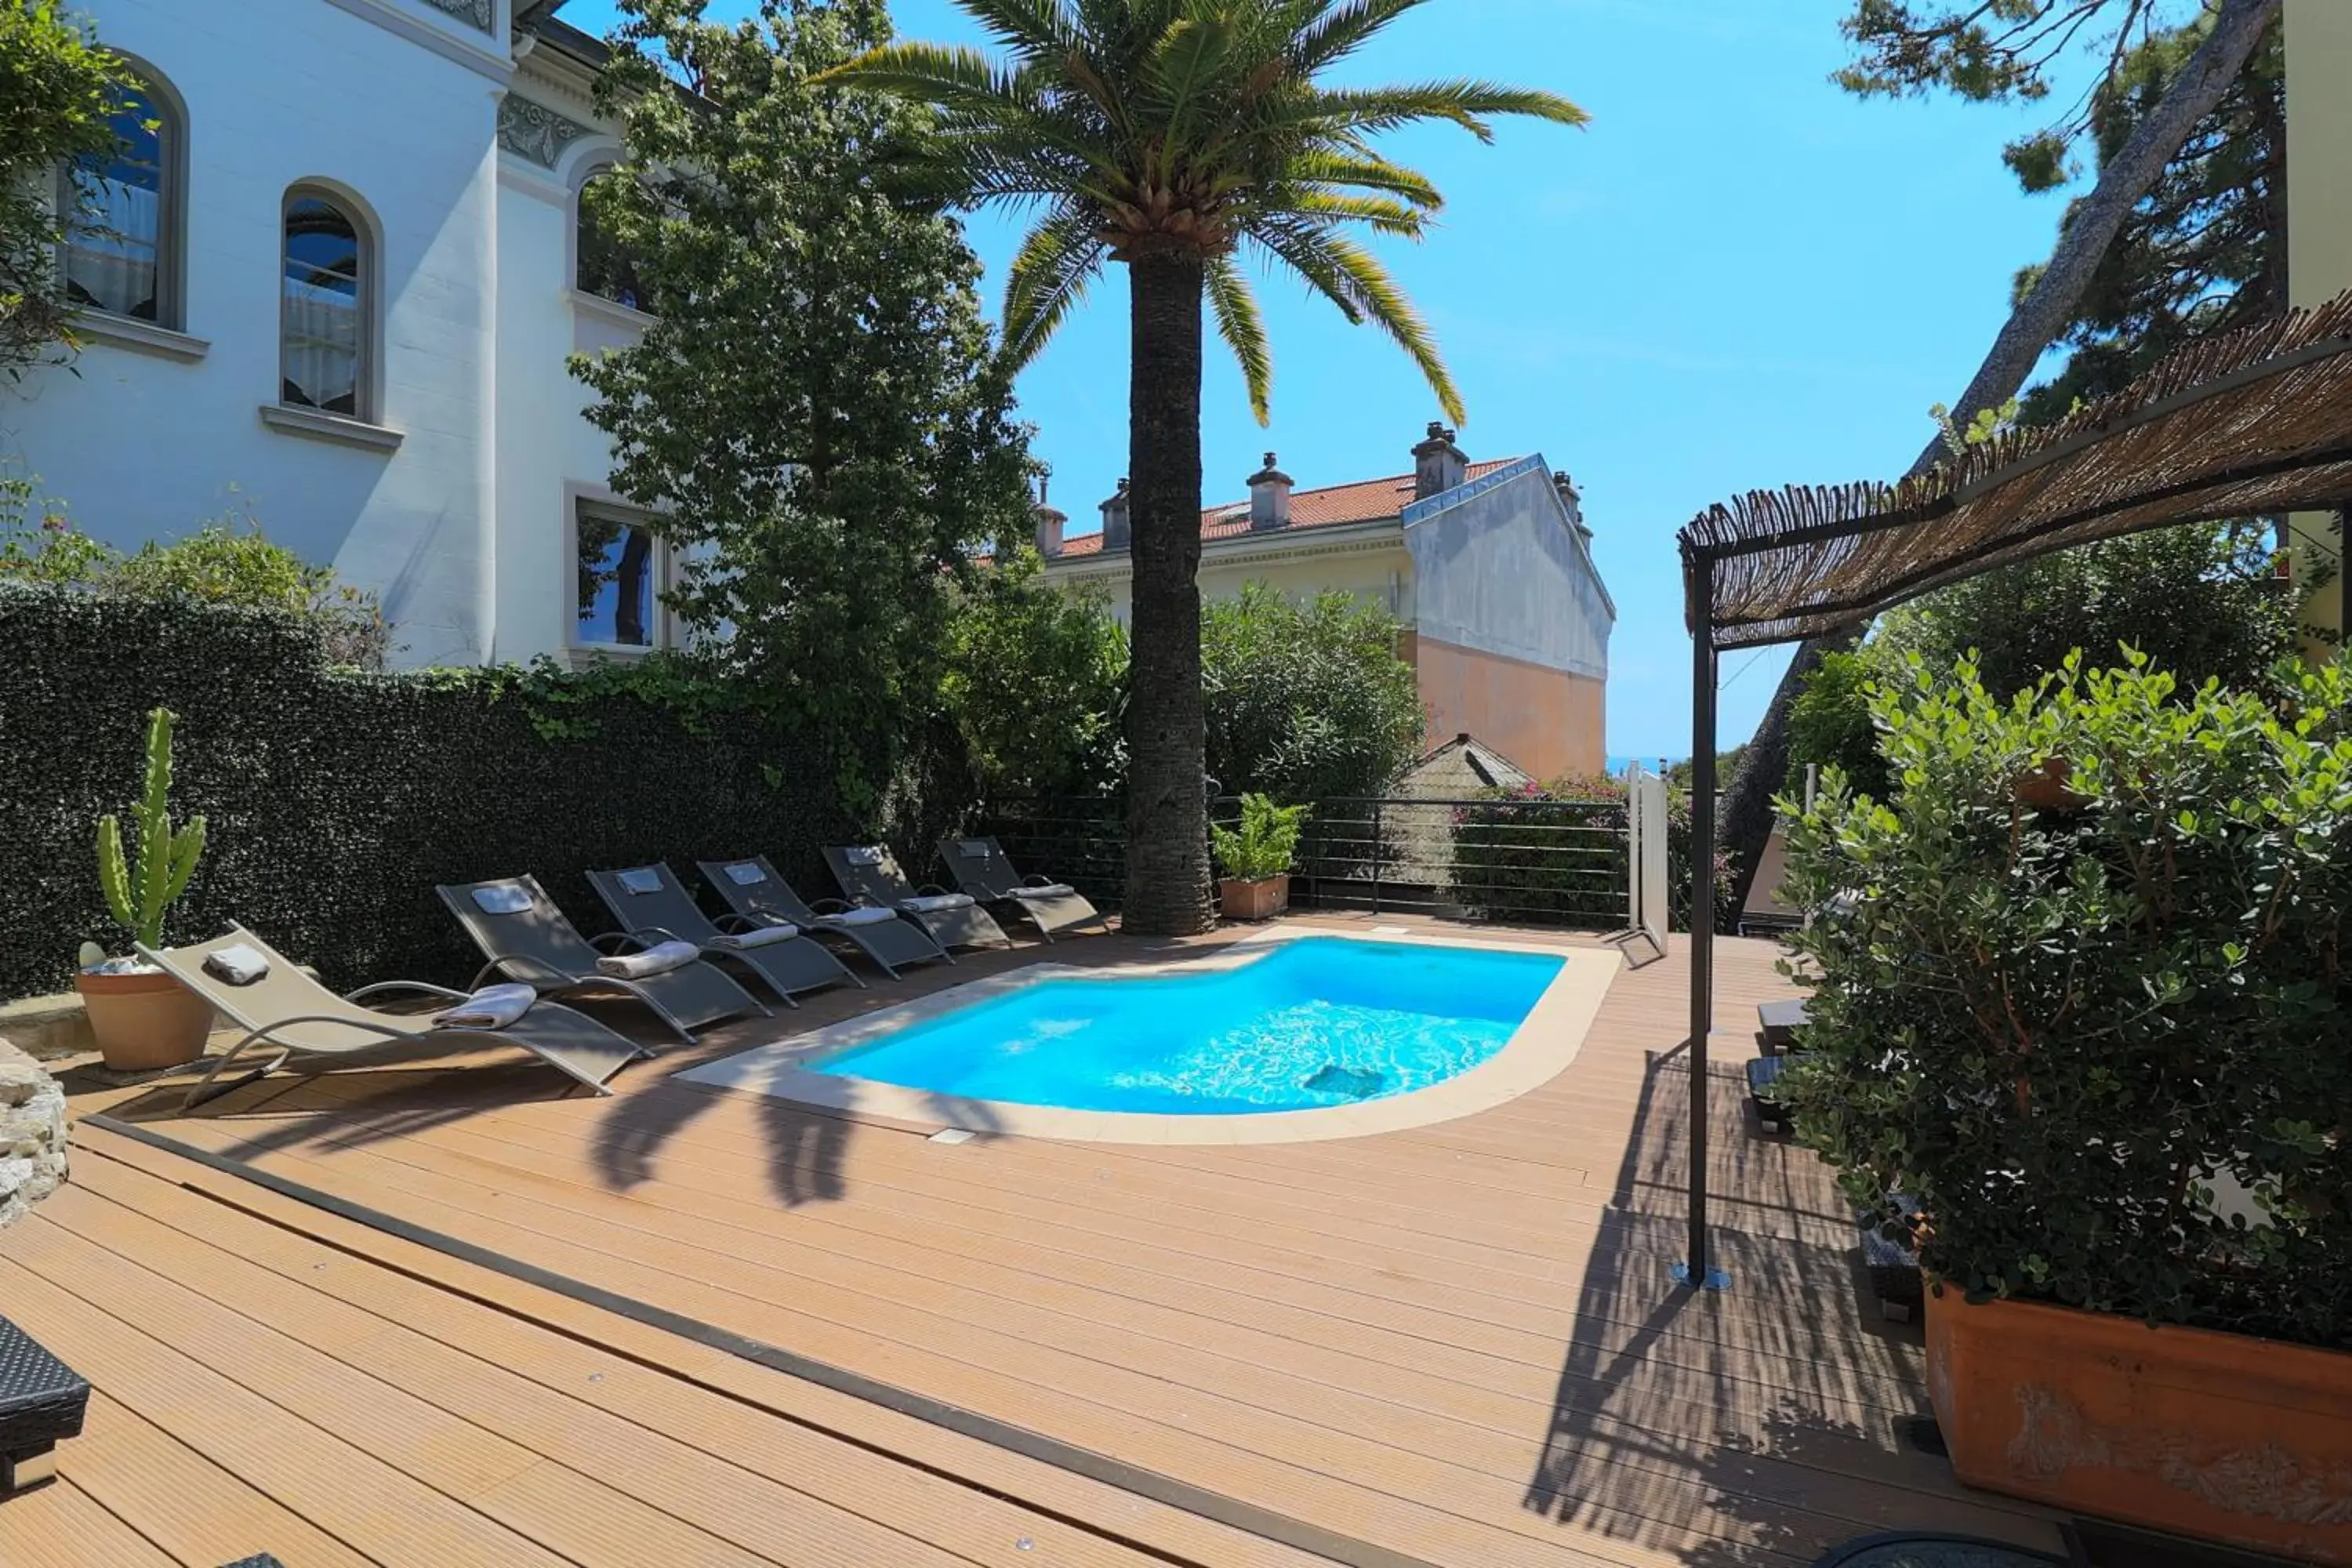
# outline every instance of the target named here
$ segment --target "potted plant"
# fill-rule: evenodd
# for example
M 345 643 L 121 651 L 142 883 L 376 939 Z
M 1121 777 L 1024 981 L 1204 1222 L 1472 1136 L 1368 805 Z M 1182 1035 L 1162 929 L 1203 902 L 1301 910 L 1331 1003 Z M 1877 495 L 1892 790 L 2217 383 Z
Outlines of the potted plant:
M 2341 937 L 2352 910 L 2352 679 L 2342 668 L 2284 667 L 2268 690 L 2186 692 L 2139 658 L 2117 671 L 2065 670 L 2015 703 L 1983 690 L 1965 664 L 1948 682 L 1893 683 L 1873 700 L 1891 778 L 1885 799 L 1859 799 L 1839 779 L 1788 827 L 1796 901 L 1818 908 L 1838 889 L 1864 889 L 1790 939 L 1815 973 L 1804 1056 L 1780 1080 L 1801 1136 L 1836 1167 L 1849 1197 L 1893 1221 L 1888 1192 L 1913 1194 L 1921 1208 L 1928 1390 L 1958 1477 L 1969 1485 L 2318 1563 L 2352 1563 L 2352 979 Z M 2048 757 L 2064 757 L 2072 811 L 2020 816 L 2013 781 Z
M 113 813 L 100 817 L 97 831 L 98 875 L 110 910 L 138 943 L 152 949 L 162 945 L 164 913 L 188 885 L 205 845 L 205 819 L 199 815 L 175 829 L 169 813 L 173 713 L 159 706 L 148 718 L 144 794 L 132 814 L 137 834 L 135 850 L 127 852 L 121 826 Z M 165 971 L 133 955 L 110 958 L 95 943 L 84 942 L 77 985 L 105 1064 L 118 1071 L 151 1070 L 185 1063 L 201 1055 L 214 1017 L 210 1006 Z
M 1264 793 L 1243 795 L 1239 830 L 1212 826 L 1213 847 L 1228 877 L 1219 884 L 1223 916 L 1231 920 L 1265 921 L 1287 909 L 1289 876 L 1298 837 L 1311 809 L 1305 805 L 1278 805 Z

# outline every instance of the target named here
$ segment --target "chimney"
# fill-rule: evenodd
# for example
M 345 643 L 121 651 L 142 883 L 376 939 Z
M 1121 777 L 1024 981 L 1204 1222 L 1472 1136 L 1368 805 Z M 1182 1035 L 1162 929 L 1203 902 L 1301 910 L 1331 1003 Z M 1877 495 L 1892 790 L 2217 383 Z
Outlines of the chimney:
M 1253 531 L 1276 530 L 1286 527 L 1290 521 L 1293 479 L 1276 468 L 1276 454 L 1270 451 L 1265 454 L 1264 468 L 1248 479 L 1250 525 Z
M 1414 500 L 1424 500 L 1459 486 L 1465 481 L 1468 459 L 1454 444 L 1455 432 L 1436 421 L 1427 426 L 1427 438 L 1412 448 L 1415 461 Z
M 1100 505 L 1103 521 L 1103 551 L 1108 552 L 1126 552 L 1130 545 L 1129 479 L 1123 478 L 1119 480 L 1117 493 Z
M 1053 507 L 1048 500 L 1050 475 L 1041 478 L 1037 502 L 1033 508 L 1035 529 L 1035 543 L 1038 553 L 1048 562 L 1058 558 L 1063 552 L 1066 514 Z
M 1592 531 L 1582 521 L 1580 507 L 1580 494 L 1567 470 L 1555 471 L 1552 479 L 1569 520 L 1581 537 L 1587 540 L 1592 539 Z

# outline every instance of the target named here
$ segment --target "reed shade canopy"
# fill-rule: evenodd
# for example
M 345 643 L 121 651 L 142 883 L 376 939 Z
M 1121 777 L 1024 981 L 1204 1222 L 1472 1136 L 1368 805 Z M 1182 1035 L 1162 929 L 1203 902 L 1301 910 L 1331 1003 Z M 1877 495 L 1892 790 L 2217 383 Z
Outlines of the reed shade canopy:
M 2352 496 L 2352 291 L 2325 304 L 2183 347 L 2119 393 L 2078 409 L 2055 426 L 2005 433 L 1903 481 L 1753 491 L 1704 511 L 1678 533 L 1694 654 L 1690 1179 L 1689 1255 L 1675 1275 L 1703 1288 L 1725 1283 L 1709 1264 L 1706 1220 L 1706 1074 L 1712 998 L 1717 656 L 1721 652 L 1799 640 L 1854 624 L 1939 586 L 2062 549 L 2173 524 L 2336 508 Z

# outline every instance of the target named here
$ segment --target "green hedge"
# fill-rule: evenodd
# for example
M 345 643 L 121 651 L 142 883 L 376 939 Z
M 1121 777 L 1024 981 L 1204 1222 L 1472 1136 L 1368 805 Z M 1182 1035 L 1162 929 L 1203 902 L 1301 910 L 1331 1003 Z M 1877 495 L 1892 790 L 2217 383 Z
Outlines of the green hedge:
M 1630 913 L 1630 844 L 1625 779 L 1598 776 L 1486 791 L 1478 804 L 1455 808 L 1452 892 L 1461 908 L 1489 920 L 1601 929 L 1622 924 Z M 1668 789 L 1668 880 L 1672 930 L 1687 931 L 1692 894 L 1690 808 L 1688 791 Z M 1715 877 L 1718 931 L 1736 931 L 1727 860 L 1718 853 Z
M 468 947 L 433 885 L 530 871 L 590 934 L 610 927 L 583 870 L 667 858 L 690 879 L 693 859 L 765 852 L 812 896 L 829 888 L 817 849 L 883 829 L 926 865 L 961 802 L 956 759 L 943 753 L 880 825 L 852 822 L 835 804 L 836 751 L 743 710 L 701 717 L 590 679 L 459 670 L 372 676 L 329 668 L 316 626 L 289 614 L 35 587 L 0 587 L 0 750 L 6 770 L 0 817 L 0 997 L 68 988 L 78 942 L 89 937 L 118 952 L 127 939 L 105 911 L 94 868 L 94 823 L 101 812 L 127 807 L 139 785 L 143 715 L 158 703 L 178 713 L 174 814 L 209 816 L 208 851 L 165 933 L 172 942 L 205 938 L 237 920 L 342 986 L 394 976 L 461 982 L 472 970 Z M 948 803 L 926 815 L 908 802 Z

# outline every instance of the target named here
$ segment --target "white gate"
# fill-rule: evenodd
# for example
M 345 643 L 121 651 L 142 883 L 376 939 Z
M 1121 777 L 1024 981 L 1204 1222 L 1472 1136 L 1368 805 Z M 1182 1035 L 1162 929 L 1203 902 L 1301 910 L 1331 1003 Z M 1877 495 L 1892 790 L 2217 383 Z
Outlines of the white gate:
M 1629 862 L 1630 931 L 1645 937 L 1663 956 L 1670 922 L 1667 799 L 1665 781 L 1660 776 L 1649 773 L 1637 763 L 1631 766 L 1627 780 L 1630 847 Z

